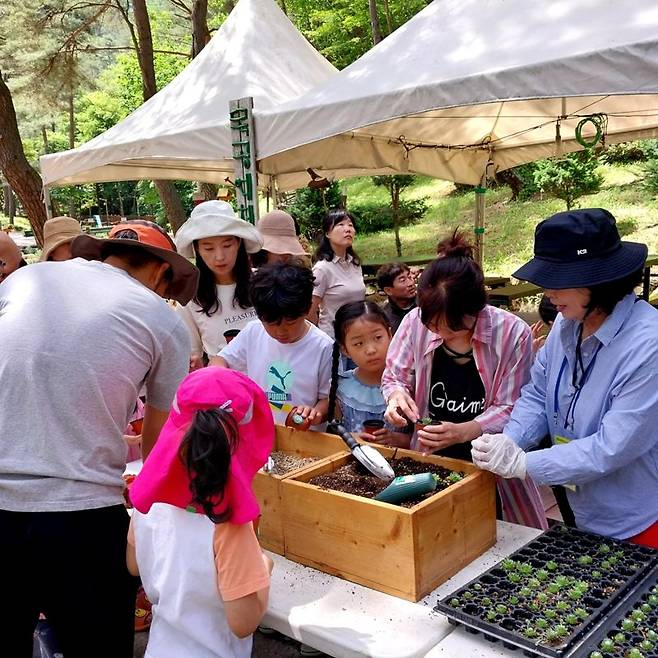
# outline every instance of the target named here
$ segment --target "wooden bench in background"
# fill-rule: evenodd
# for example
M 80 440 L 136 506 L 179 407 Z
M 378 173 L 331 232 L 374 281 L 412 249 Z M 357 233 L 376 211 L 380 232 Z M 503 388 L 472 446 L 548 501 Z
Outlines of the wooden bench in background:
M 492 289 L 489 294 L 489 302 L 494 306 L 505 306 L 510 307 L 511 302 L 536 295 L 542 292 L 542 288 L 531 283 L 510 284 Z

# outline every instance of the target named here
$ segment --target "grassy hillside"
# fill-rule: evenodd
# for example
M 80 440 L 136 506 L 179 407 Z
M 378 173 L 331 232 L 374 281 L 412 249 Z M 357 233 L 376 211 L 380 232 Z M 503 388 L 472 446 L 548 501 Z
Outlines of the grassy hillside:
M 538 198 L 525 202 L 509 202 L 510 192 L 506 187 L 488 192 L 486 198 L 484 269 L 487 274 L 508 275 L 532 255 L 534 228 L 539 221 L 554 213 L 566 209 L 562 201 L 550 198 Z M 636 166 L 602 166 L 601 170 L 605 177 L 604 187 L 599 193 L 579 199 L 580 207 L 602 207 L 610 210 L 617 220 L 621 236 L 628 240 L 647 243 L 650 253 L 658 253 L 658 201 L 645 193 L 638 181 L 638 171 Z M 403 198 L 429 197 L 429 211 L 420 223 L 400 230 L 404 256 L 421 255 L 433 253 L 436 242 L 456 227 L 460 227 L 471 233 L 474 216 L 474 193 L 456 194 L 453 184 L 428 178 L 419 178 L 417 183 L 403 192 Z M 356 249 L 364 259 L 383 259 L 395 256 L 395 247 L 390 231 L 357 237 Z M 387 202 L 387 191 L 382 188 L 375 188 L 369 178 L 346 181 L 348 204 L 371 200 Z

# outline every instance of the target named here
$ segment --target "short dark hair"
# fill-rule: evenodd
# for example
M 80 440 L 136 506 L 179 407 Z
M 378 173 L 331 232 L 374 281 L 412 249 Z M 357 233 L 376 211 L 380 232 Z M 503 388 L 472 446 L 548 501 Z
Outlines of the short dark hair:
M 440 316 L 444 317 L 447 325 L 455 332 L 465 328 L 463 321 L 466 316 L 476 317 L 486 305 L 487 297 L 482 270 L 473 257 L 473 248 L 459 231 L 455 230 L 452 236 L 440 242 L 437 248 L 438 257 L 424 270 L 420 280 L 418 295 L 419 306 L 421 311 L 421 320 L 427 327 Z
M 593 286 L 588 287 L 590 294 L 590 300 L 588 304 L 588 310 L 594 310 L 598 309 L 607 315 L 612 313 L 617 303 L 633 291 L 642 281 L 644 267 L 641 268 L 624 277 L 608 282 Z
M 313 259 L 316 262 L 321 260 L 332 261 L 335 255 L 334 251 L 329 240 L 325 235 L 333 229 L 335 225 L 346 219 L 350 220 L 356 229 L 355 217 L 346 210 L 341 208 L 331 210 L 324 216 L 322 228 L 323 233 L 319 245 L 314 254 Z M 352 257 L 353 261 L 356 266 L 360 266 L 360 258 L 351 246 L 347 248 L 346 253 Z
M 376 275 L 378 287 L 383 291 L 385 287 L 392 287 L 396 278 L 403 273 L 411 272 L 409 266 L 404 263 L 393 262 L 384 265 L 379 268 Z
M 548 325 L 552 324 L 555 320 L 557 316 L 557 308 L 550 300 L 546 295 L 543 295 L 540 301 L 538 309 L 538 313 L 541 319 L 544 324 Z
M 294 263 L 275 263 L 262 266 L 251 278 L 250 293 L 253 305 L 257 315 L 263 322 L 272 323 L 278 323 L 285 319 L 292 320 L 307 315 L 311 307 L 314 284 L 314 277 L 310 268 Z

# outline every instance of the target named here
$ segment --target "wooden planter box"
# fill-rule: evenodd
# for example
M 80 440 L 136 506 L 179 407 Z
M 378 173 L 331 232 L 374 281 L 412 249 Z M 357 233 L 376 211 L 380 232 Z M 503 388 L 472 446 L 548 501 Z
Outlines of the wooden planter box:
M 283 518 L 285 529 L 285 557 L 292 560 L 380 591 L 412 601 L 417 601 L 463 568 L 496 542 L 495 480 L 492 474 L 476 469 L 471 463 L 404 450 L 377 447 L 385 457 L 411 457 L 416 460 L 468 473 L 462 481 L 430 497 L 412 508 L 405 508 L 340 492 L 324 490 L 306 483 L 315 476 L 335 470 L 352 459 L 350 454 L 337 455 L 313 465 L 282 482 Z
M 282 481 L 294 475 L 302 473 L 317 466 L 319 461 L 283 475 L 269 474 L 259 470 L 253 481 L 253 488 L 262 511 L 258 527 L 258 535 L 261 547 L 281 555 L 284 555 L 284 539 L 282 506 L 280 489 Z M 301 457 L 316 457 L 323 458 L 347 452 L 347 448 L 343 440 L 334 435 L 311 431 L 302 431 L 277 425 L 273 450 L 283 452 Z

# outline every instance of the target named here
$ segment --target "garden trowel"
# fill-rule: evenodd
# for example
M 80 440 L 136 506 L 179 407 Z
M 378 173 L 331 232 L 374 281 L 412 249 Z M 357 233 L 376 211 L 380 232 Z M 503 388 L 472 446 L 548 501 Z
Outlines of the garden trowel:
M 350 449 L 353 456 L 369 471 L 378 478 L 388 481 L 392 480 L 395 476 L 394 471 L 386 460 L 376 449 L 371 446 L 359 444 L 353 436 L 346 429 L 341 423 L 330 423 L 327 428 L 327 431 L 340 436 Z

